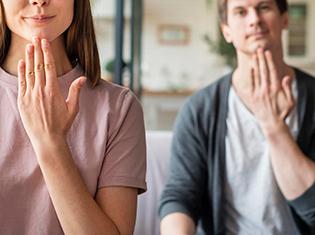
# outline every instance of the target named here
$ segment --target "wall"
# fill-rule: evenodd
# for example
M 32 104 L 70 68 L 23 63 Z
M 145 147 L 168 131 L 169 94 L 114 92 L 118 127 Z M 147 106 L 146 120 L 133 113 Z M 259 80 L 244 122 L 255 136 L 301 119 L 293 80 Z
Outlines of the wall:
M 114 58 L 115 50 L 115 0 L 94 0 L 94 2 L 92 5 L 92 10 L 94 19 L 94 23 L 96 34 L 97 44 L 99 51 L 103 75 L 104 78 L 107 74 L 104 70 L 105 64 Z M 130 58 L 130 0 L 125 0 L 125 23 L 124 46 L 124 58 L 127 62 Z
M 222 66 L 222 59 L 211 53 L 208 47 L 202 38 L 205 34 L 209 34 L 212 38 L 216 38 L 218 33 L 217 24 L 217 18 L 216 1 L 213 0 L 210 8 L 207 4 L 205 0 L 144 0 L 144 18 L 143 41 L 143 82 L 145 86 L 151 89 L 177 89 L 205 85 L 227 71 L 227 68 Z M 95 23 L 97 32 L 98 46 L 100 50 L 101 60 L 103 64 L 114 57 L 114 4 L 115 0 L 101 0 L 96 2 L 94 11 L 97 17 Z M 315 43 L 313 43 L 315 36 L 315 30 L 313 26 L 315 22 L 315 1 L 309 0 L 289 0 L 289 2 L 308 2 L 308 8 L 309 15 L 308 24 L 308 56 L 305 58 L 285 58 L 291 64 L 305 69 L 315 75 Z M 161 45 L 158 41 L 158 27 L 165 24 L 185 25 L 190 28 L 191 39 L 188 45 L 180 46 L 173 46 Z M 124 54 L 127 61 L 130 53 L 129 48 L 129 19 L 130 13 L 126 11 L 126 16 L 125 45 Z M 130 1 L 126 0 L 126 10 L 130 8 Z
M 228 67 L 223 67 L 221 58 L 211 52 L 201 37 L 207 33 L 214 38 L 218 36 L 216 0 L 213 0 L 210 8 L 207 4 L 205 0 L 162 0 L 158 1 L 152 0 L 145 0 L 145 8 L 143 42 L 143 82 L 145 87 L 155 90 L 172 89 L 182 89 L 198 87 L 207 84 L 227 71 Z M 309 16 L 308 21 L 307 56 L 303 58 L 290 58 L 286 55 L 284 60 L 293 65 L 299 67 L 315 75 L 315 43 L 313 43 L 315 36 L 315 30 L 313 26 L 315 22 L 315 1 L 309 0 L 289 0 L 289 2 L 307 2 Z M 158 40 L 158 30 L 159 26 L 164 24 L 185 25 L 189 27 L 191 31 L 191 39 L 189 45 L 179 46 L 169 46 L 160 44 Z M 284 39 L 284 45 L 287 40 Z
M 205 0 L 161 0 L 157 1 L 153 0 L 147 0 L 145 6 L 143 41 L 143 81 L 144 85 L 152 89 L 175 88 L 185 88 L 185 85 L 190 86 L 189 84 L 209 83 L 211 79 L 215 79 L 224 72 L 222 67 L 218 66 L 221 62 L 219 58 L 210 54 L 207 44 L 203 40 L 204 34 L 209 34 L 215 38 L 217 34 L 217 28 L 216 11 L 214 7 L 209 8 Z M 162 45 L 158 40 L 158 29 L 160 25 L 184 25 L 190 27 L 190 42 L 186 45 Z
M 209 49 L 202 39 L 203 35 L 207 33 L 214 38 L 218 35 L 217 22 L 217 14 L 216 5 L 214 0 L 211 8 L 207 7 L 206 0 L 145 0 L 144 32 L 143 35 L 143 83 L 146 89 L 157 90 L 170 89 L 168 90 L 192 89 L 206 85 L 223 74 L 227 72 L 228 69 L 222 65 L 222 60 L 216 55 L 209 52 Z M 166 93 L 164 95 L 152 93 L 145 93 L 142 100 L 145 113 L 146 127 L 149 129 L 171 129 L 177 112 L 180 108 L 186 97 L 178 93 L 176 97 Z M 285 60 L 291 64 L 299 67 L 315 75 L 315 43 L 313 43 L 315 36 L 315 31 L 313 26 L 315 22 L 315 0 L 291 0 L 291 2 L 308 2 L 308 11 L 310 14 L 308 20 L 308 36 L 307 40 L 308 46 L 308 55 L 304 58 L 290 58 L 286 55 Z M 189 26 L 191 30 L 191 40 L 189 44 L 184 46 L 168 46 L 160 44 L 158 40 L 158 26 L 165 24 L 176 24 Z M 286 32 L 284 35 L 284 45 L 286 45 L 286 36 Z
M 306 42 L 307 46 L 306 51 L 306 56 L 302 57 L 295 57 L 291 58 L 286 55 L 286 50 L 284 50 L 285 52 L 285 61 L 291 65 L 301 68 L 315 76 L 315 42 L 314 44 L 315 36 L 315 30 L 314 26 L 315 22 L 315 1 L 313 0 L 288 0 L 289 4 L 296 3 L 306 3 L 307 5 L 307 35 Z M 286 45 L 287 41 L 285 37 L 284 38 L 284 45 Z

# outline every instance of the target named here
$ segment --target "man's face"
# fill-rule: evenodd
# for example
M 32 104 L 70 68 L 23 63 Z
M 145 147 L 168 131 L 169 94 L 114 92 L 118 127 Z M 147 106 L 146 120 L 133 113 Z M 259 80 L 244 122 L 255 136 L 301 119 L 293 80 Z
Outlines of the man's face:
M 281 38 L 282 30 L 287 27 L 288 21 L 288 17 L 287 13 L 281 14 L 276 4 L 275 0 L 228 0 L 227 7 L 227 24 L 222 25 L 223 34 L 228 42 L 232 42 L 237 51 L 246 54 L 251 55 L 256 52 L 257 48 L 261 47 L 273 51 L 280 49 L 281 51 Z

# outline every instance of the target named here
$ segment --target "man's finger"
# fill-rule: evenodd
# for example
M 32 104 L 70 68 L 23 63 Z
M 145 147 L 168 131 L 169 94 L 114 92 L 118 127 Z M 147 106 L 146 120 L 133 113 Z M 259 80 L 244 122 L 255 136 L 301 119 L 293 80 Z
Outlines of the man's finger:
M 270 84 L 269 77 L 269 73 L 265 57 L 264 52 L 262 48 L 259 48 L 258 51 L 258 64 L 259 68 L 260 80 L 262 90 L 268 90 L 269 88 L 269 82 Z
M 282 87 L 286 97 L 289 102 L 294 103 L 294 98 L 292 92 L 292 78 L 289 76 L 287 76 L 283 78 L 282 83 Z
M 258 59 L 257 55 L 254 55 L 253 58 L 253 74 L 254 80 L 253 78 L 254 83 L 254 87 L 256 91 L 260 86 L 261 84 L 261 79 L 259 71 Z
M 271 87 L 278 87 L 280 83 L 279 84 L 279 79 L 277 70 L 274 63 L 273 57 L 270 51 L 268 49 L 265 53 L 265 56 L 267 63 L 269 73 L 270 83 Z

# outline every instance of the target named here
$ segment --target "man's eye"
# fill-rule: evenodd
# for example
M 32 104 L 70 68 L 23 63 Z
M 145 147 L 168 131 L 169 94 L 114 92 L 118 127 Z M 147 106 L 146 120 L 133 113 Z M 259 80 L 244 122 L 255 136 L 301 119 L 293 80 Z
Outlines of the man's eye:
M 261 5 L 259 8 L 260 11 L 265 11 L 270 9 L 271 8 L 267 5 Z
M 237 12 L 236 10 L 236 15 L 240 16 L 244 16 L 245 14 L 245 10 L 238 10 Z

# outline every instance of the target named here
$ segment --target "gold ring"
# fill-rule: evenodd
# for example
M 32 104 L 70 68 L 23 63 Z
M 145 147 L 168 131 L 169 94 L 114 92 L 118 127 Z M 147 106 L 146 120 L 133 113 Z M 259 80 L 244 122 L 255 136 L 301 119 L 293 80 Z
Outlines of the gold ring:
M 36 70 L 39 71 L 44 70 L 45 66 L 44 64 L 37 64 L 36 66 Z
M 54 66 L 55 65 L 46 63 L 45 65 L 45 69 L 50 70 L 54 68 Z

